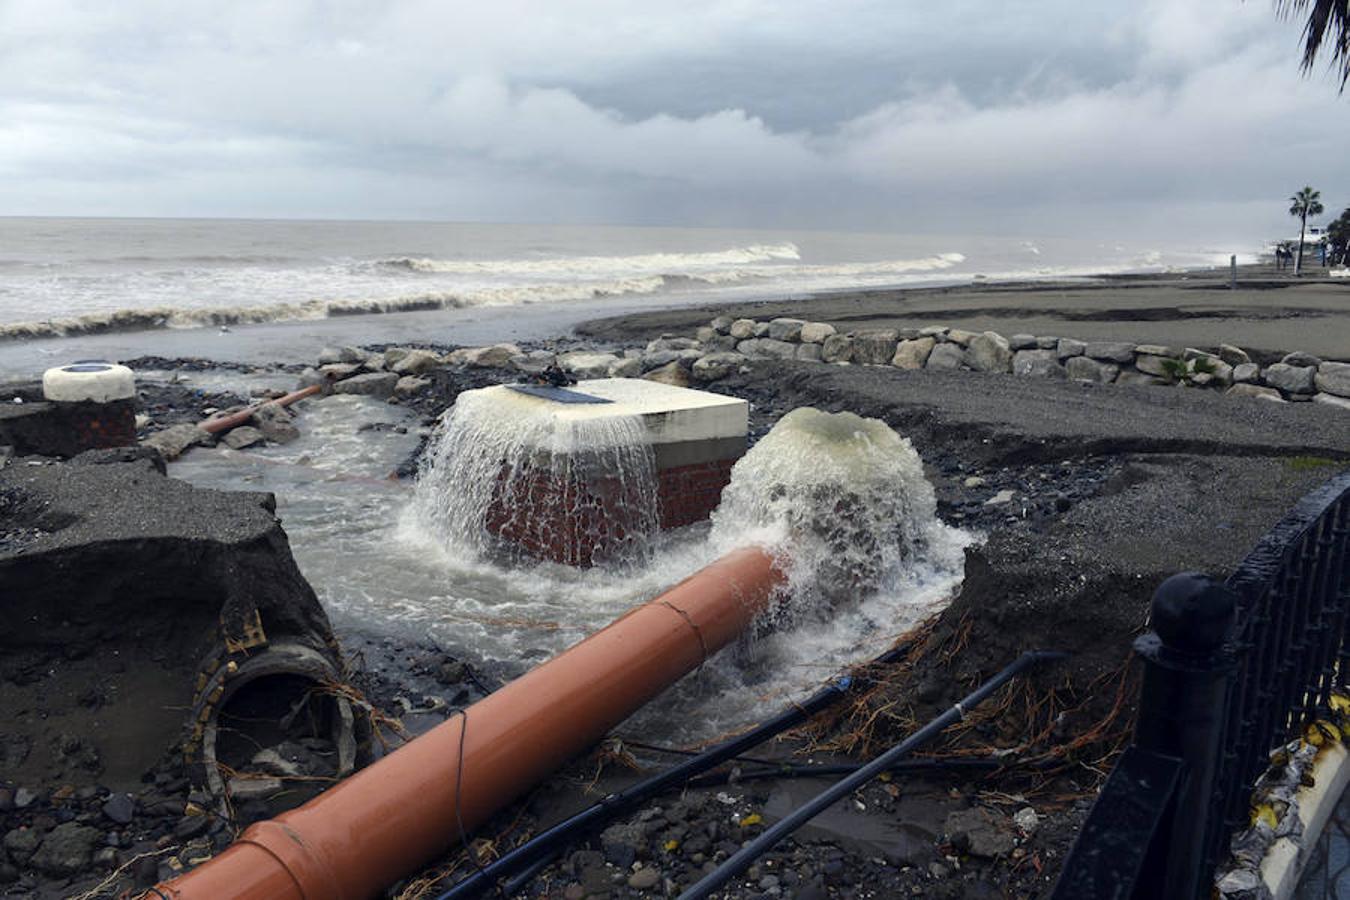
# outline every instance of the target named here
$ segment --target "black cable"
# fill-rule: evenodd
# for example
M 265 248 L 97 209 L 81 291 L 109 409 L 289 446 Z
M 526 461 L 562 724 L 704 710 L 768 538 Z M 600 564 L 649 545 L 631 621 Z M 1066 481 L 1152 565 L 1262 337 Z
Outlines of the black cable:
M 837 782 L 789 814 L 739 850 L 712 872 L 680 895 L 678 900 L 703 900 L 750 866 L 752 862 L 829 806 L 861 787 L 918 747 L 937 736 L 949 726 L 964 718 L 967 710 L 978 705 L 1025 669 L 1040 662 L 1063 658 L 1068 654 L 1046 651 L 1029 651 L 922 728 L 849 776 Z
M 544 860 L 551 860 L 562 847 L 579 834 L 593 830 L 633 809 L 673 785 L 680 784 L 803 722 L 843 697 L 853 686 L 853 677 L 845 674 L 800 703 L 794 704 L 771 719 L 742 734 L 707 749 L 664 772 L 651 776 L 620 792 L 608 795 L 593 805 L 547 829 L 456 884 L 434 900 L 463 900 L 481 895 L 493 882 L 501 892 L 499 880 Z M 898 661 L 911 651 L 912 641 L 906 641 L 875 658 L 868 665 L 883 665 Z

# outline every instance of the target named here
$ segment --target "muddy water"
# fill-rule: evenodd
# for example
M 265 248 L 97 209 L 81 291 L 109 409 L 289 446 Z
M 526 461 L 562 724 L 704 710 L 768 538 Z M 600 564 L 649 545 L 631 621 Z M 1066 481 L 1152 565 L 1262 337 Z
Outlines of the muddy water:
M 170 474 L 212 488 L 273 491 L 297 561 L 338 627 L 433 642 L 449 653 L 509 675 L 518 674 L 571 645 L 747 539 L 780 543 L 787 532 L 780 523 L 764 521 L 728 527 L 725 515 L 714 536 L 707 524 L 661 534 L 640 567 L 580 570 L 552 563 L 499 565 L 471 546 L 458 546 L 416 526 L 412 488 L 387 476 L 420 441 L 418 422 L 401 408 L 363 397 L 335 396 L 305 404 L 299 423 L 303 437 L 291 444 L 237 452 L 224 448 L 198 449 L 170 467 Z M 963 535 L 940 528 L 927 531 L 929 559 L 890 568 L 872 596 L 785 618 L 779 631 L 771 630 L 726 651 L 629 721 L 623 730 L 650 740 L 694 742 L 749 723 L 814 687 L 848 663 L 875 655 L 897 634 L 944 604 L 958 583 Z M 205 388 L 246 391 L 259 377 L 206 373 L 186 376 Z

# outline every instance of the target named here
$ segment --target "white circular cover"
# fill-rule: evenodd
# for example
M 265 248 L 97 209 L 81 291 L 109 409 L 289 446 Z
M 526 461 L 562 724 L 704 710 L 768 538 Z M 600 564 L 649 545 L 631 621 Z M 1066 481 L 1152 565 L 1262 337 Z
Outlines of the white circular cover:
M 101 403 L 134 398 L 135 394 L 134 374 L 128 367 L 103 361 L 80 361 L 72 364 L 46 370 L 43 376 L 43 394 L 48 401 L 66 402 L 91 401 Z

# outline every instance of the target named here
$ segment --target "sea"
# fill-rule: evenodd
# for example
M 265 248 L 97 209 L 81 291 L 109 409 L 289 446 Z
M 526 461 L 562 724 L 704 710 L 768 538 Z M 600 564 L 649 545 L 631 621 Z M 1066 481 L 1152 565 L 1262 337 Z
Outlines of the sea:
M 554 334 L 587 317 L 731 299 L 787 299 L 834 291 L 1016 279 L 1063 279 L 1110 272 L 1157 271 L 1227 264 L 1229 248 L 1157 246 L 1069 237 L 1019 238 L 785 230 L 395 222 L 107 218 L 0 218 L 0 344 L 41 342 L 49 357 L 69 355 L 52 340 L 137 333 L 101 346 L 134 355 L 138 346 L 184 346 L 183 336 L 159 343 L 148 334 L 283 324 L 302 326 L 257 333 L 268 354 L 284 353 L 289 335 L 297 351 L 309 350 L 306 336 L 440 339 L 452 343 Z

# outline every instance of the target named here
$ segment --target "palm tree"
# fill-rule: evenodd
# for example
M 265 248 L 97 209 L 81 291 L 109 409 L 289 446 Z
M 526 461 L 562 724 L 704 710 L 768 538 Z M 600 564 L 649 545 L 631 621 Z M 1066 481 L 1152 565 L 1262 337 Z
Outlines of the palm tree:
M 1303 253 L 1307 219 L 1309 215 L 1316 216 L 1322 214 L 1324 209 L 1320 199 L 1320 192 L 1313 189 L 1308 185 L 1290 197 L 1291 205 L 1289 212 L 1292 216 L 1301 217 L 1301 229 L 1295 267 L 1295 275 L 1300 275 Z
M 1310 71 L 1324 42 L 1330 43 L 1331 62 L 1340 69 L 1342 92 L 1350 76 L 1350 0 L 1275 0 L 1278 12 L 1282 15 L 1300 15 L 1308 9 L 1308 17 L 1304 32 L 1304 47 L 1302 67 L 1305 72 Z

